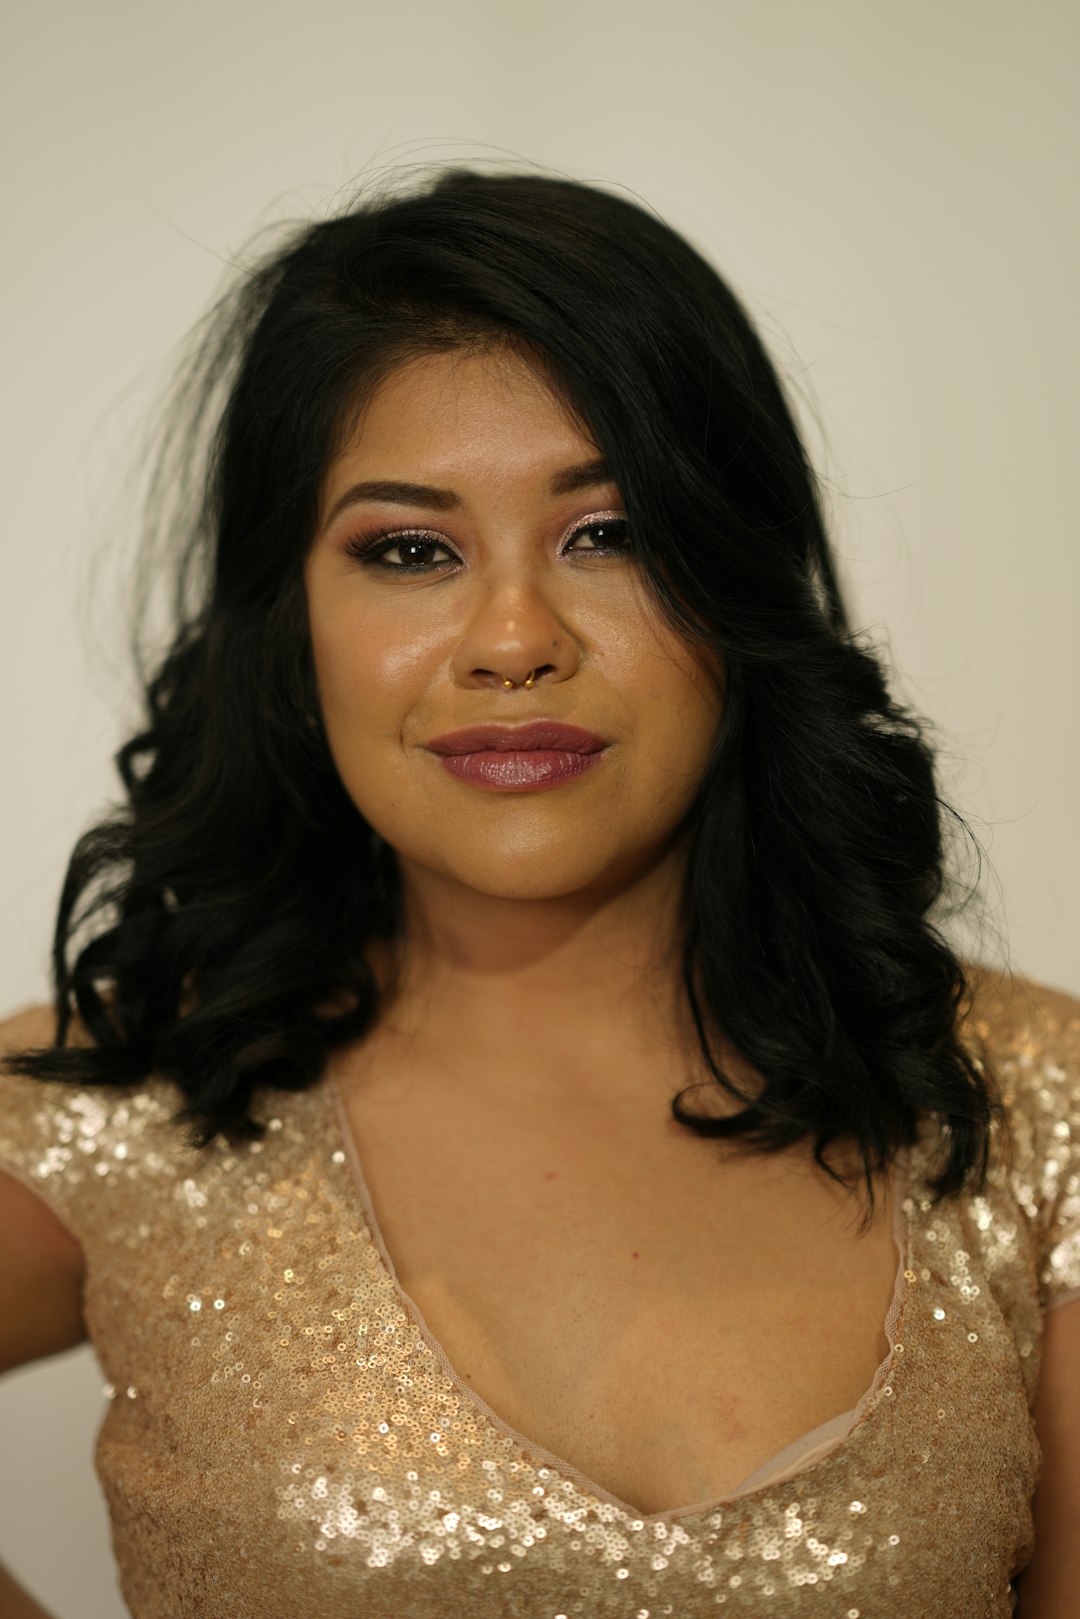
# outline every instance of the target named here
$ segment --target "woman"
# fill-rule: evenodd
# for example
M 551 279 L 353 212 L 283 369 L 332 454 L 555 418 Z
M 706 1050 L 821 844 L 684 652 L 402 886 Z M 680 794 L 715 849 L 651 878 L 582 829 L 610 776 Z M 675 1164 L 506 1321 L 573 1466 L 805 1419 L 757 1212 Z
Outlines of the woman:
M 1065 1371 L 1080 1342 L 1080 1003 L 959 964 L 935 924 L 951 891 L 931 751 L 847 621 L 805 454 L 763 347 L 715 271 L 658 219 L 624 199 L 564 180 L 452 170 L 412 194 L 373 199 L 296 237 L 243 281 L 210 323 L 180 392 L 189 430 L 171 437 L 155 493 L 190 489 L 204 423 L 213 422 L 205 497 L 189 525 L 173 646 L 147 677 L 147 724 L 117 755 L 129 806 L 79 840 L 56 924 L 55 1002 L 9 1018 L 0 1158 L 8 1230 L 7 1365 L 92 1338 L 113 1397 L 95 1452 L 132 1615 L 384 1616 L 794 1614 L 832 1614 L 1061 1616 L 1080 1599 L 1080 1566 L 1062 1514 L 1080 1467 L 1080 1422 Z

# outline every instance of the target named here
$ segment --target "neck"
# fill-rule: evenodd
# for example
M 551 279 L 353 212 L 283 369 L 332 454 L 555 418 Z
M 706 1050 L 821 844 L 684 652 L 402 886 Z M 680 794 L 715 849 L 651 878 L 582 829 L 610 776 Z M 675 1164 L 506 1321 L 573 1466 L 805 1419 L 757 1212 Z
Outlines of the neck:
M 602 896 L 585 894 L 521 900 L 482 894 L 427 871 L 402 868 L 405 928 L 397 945 L 373 954 L 372 961 L 384 987 L 383 1027 L 458 1068 L 491 1078 L 513 1072 L 515 1089 L 581 1094 L 583 1084 L 602 1095 L 625 1083 L 626 1074 L 672 1070 L 687 1083 L 687 1057 L 696 1047 L 682 992 L 680 901 L 685 870 L 685 849 L 676 845 L 634 882 Z

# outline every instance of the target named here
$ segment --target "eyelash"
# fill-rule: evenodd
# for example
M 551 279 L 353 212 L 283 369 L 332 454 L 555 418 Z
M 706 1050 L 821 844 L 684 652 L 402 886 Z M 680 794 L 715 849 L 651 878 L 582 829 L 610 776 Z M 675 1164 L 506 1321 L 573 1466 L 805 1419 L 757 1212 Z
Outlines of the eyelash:
M 439 536 L 428 531 L 417 529 L 408 529 L 353 536 L 342 545 L 344 553 L 364 565 L 383 569 L 388 572 L 415 574 L 432 572 L 446 567 L 447 563 L 388 563 L 383 560 L 385 554 L 404 542 L 412 540 L 436 548 L 450 550 L 448 543 Z M 628 526 L 626 517 L 604 515 L 592 518 L 575 526 L 567 537 L 567 544 L 579 535 L 594 529 L 615 527 L 625 532 Z M 631 543 L 616 547 L 596 546 L 581 554 L 592 555 L 626 554 L 632 550 Z

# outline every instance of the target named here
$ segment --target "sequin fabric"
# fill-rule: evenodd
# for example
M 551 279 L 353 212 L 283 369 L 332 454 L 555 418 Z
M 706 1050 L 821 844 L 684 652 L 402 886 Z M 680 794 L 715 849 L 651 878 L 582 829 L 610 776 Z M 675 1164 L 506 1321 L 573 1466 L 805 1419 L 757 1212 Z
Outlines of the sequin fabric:
M 326 1081 L 303 1093 L 262 1092 L 266 1140 L 231 1149 L 222 1137 L 195 1154 L 171 1120 L 179 1093 L 161 1078 L 136 1089 L 76 1089 L 0 1073 L 0 1163 L 33 1188 L 80 1238 L 86 1257 L 85 1317 L 109 1396 L 93 1459 L 108 1505 L 123 1595 L 134 1619 L 689 1619 L 716 1613 L 727 1619 L 987 1619 L 1015 1611 L 1011 1582 L 1033 1553 L 1031 1504 L 1041 1458 L 1029 1410 L 1038 1382 L 1043 1311 L 1080 1296 L 1080 1002 L 1017 979 L 1022 1017 L 970 1025 L 1005 1085 L 1009 1129 L 995 1137 L 994 1169 L 984 1192 L 931 1208 L 925 1180 L 940 1147 L 940 1126 L 928 1118 L 911 1153 L 890 1351 L 852 1426 L 783 1478 L 694 1509 L 639 1516 L 511 1436 L 457 1377 L 406 1307 L 371 1226 L 335 1095 Z M 0 1048 L 46 1041 L 49 1010 L 31 1007 L 0 1026 Z

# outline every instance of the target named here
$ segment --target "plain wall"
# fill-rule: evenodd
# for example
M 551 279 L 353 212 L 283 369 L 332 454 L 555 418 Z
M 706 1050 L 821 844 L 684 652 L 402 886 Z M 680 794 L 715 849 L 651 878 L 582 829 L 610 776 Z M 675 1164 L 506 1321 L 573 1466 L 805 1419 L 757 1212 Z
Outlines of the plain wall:
M 182 7 L 66 2 L 29 7 L 7 22 L 0 80 L 5 170 L 2 679 L 4 765 L 0 1008 L 48 998 L 47 957 L 59 885 L 74 838 L 120 787 L 110 761 L 133 711 L 121 609 L 132 516 L 118 492 L 175 347 L 258 224 L 317 212 L 362 174 L 443 158 L 544 166 L 636 193 L 713 259 L 744 299 L 792 388 L 829 489 L 836 541 L 860 623 L 887 637 L 903 691 L 939 728 L 946 788 L 991 852 L 991 920 L 1016 969 L 1080 992 L 1080 885 L 1072 838 L 1080 787 L 1075 744 L 1080 570 L 1076 512 L 1077 12 L 1072 4 L 861 0 L 675 0 L 664 7 L 558 0 L 528 8 L 477 0 L 383 5 L 190 0 Z M 11 1375 L 1 1387 L 3 1557 L 62 1619 L 120 1619 L 106 1520 L 89 1453 L 104 1404 L 98 1367 L 87 1347 Z

